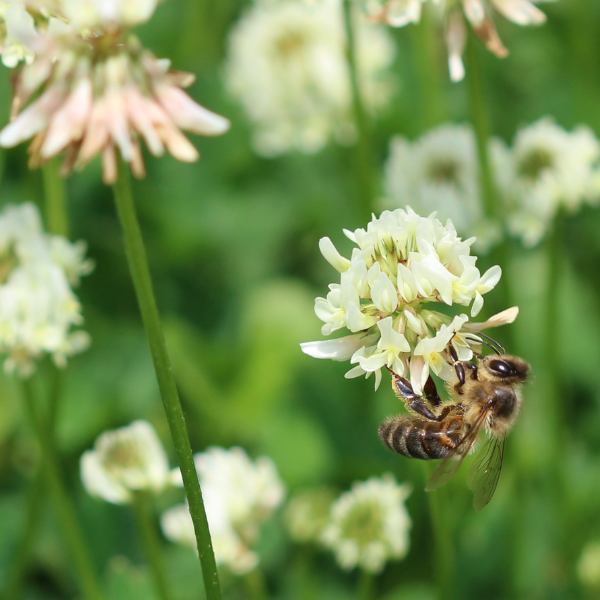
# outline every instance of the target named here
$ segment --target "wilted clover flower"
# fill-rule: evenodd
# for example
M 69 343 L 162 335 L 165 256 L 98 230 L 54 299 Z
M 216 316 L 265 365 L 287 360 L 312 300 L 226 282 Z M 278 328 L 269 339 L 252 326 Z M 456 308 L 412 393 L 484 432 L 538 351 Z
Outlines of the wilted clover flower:
M 133 0 L 118 2 L 65 0 L 50 3 L 50 10 L 64 19 L 60 26 L 41 31 L 22 31 L 22 42 L 36 51 L 32 64 L 24 66 L 17 80 L 13 111 L 19 114 L 0 133 L 0 146 L 11 147 L 31 138 L 29 166 L 36 167 L 59 154 L 66 153 L 61 172 L 65 176 L 75 169 L 81 169 L 98 154 L 102 154 L 103 176 L 105 183 L 114 183 L 117 177 L 116 149 L 130 165 L 135 176 L 142 177 L 145 173 L 139 139 L 144 139 L 151 153 L 160 157 L 167 149 L 178 161 L 191 162 L 199 159 L 199 153 L 183 134 L 181 129 L 204 135 L 219 135 L 228 130 L 229 121 L 195 103 L 182 89 L 195 81 L 192 74 L 170 71 L 170 61 L 156 59 L 127 28 L 150 18 L 156 3 Z M 34 94 L 36 99 L 21 110 Z
M 287 505 L 285 513 L 285 521 L 291 537 L 294 541 L 301 543 L 320 542 L 322 533 L 328 522 L 331 505 L 335 499 L 334 491 L 329 488 L 323 487 L 319 488 L 302 490 L 294 494 Z
M 483 295 L 495 287 L 501 276 L 500 266 L 492 267 L 482 276 L 475 265 L 476 257 L 469 254 L 474 237 L 464 241 L 458 236 L 450 219 L 444 226 L 435 216 L 421 217 L 408 206 L 406 210 L 384 211 L 379 218 L 373 217 L 367 228 L 344 232 L 358 247 L 354 249 L 350 260 L 341 256 L 329 238 L 322 238 L 319 243 L 322 254 L 341 275 L 340 283 L 330 284 L 328 297 L 315 299 L 315 312 L 324 323 L 322 333 L 327 335 L 340 329 L 348 329 L 352 335 L 332 340 L 301 343 L 302 351 L 314 357 L 350 362 L 358 365 L 347 373 L 346 378 L 376 373 L 375 386 L 381 382 L 381 369 L 387 367 L 397 374 L 409 376 L 415 391 L 419 394 L 431 371 L 446 381 L 454 376 L 447 359 L 447 346 L 452 344 L 460 360 L 470 360 L 473 356 L 471 345 L 481 345 L 481 339 L 473 332 L 513 321 L 516 316 L 516 309 L 509 309 L 483 323 L 470 323 L 467 314 L 451 317 L 425 307 L 432 304 L 471 306 L 471 316 L 477 316 L 483 305 Z
M 535 246 L 551 227 L 554 218 L 561 209 L 570 214 L 579 209 L 582 204 L 596 205 L 600 199 L 600 142 L 591 129 L 585 126 L 579 126 L 572 132 L 568 132 L 546 117 L 518 131 L 510 150 L 499 140 L 494 141 L 492 154 L 506 208 L 509 230 L 515 235 L 522 238 L 524 245 Z
M 321 0 L 310 5 L 296 0 L 257 0 L 242 16 L 229 35 L 229 46 L 226 68 L 227 85 L 233 96 L 239 98 L 254 127 L 253 147 L 263 156 L 275 156 L 293 150 L 309 153 L 317 152 L 332 138 L 341 143 L 350 143 L 355 136 L 352 114 L 352 96 L 346 56 L 346 41 L 341 0 Z M 388 69 L 394 56 L 394 44 L 388 33 L 383 29 L 363 21 L 359 25 L 356 36 L 357 67 L 367 110 L 373 112 L 387 103 L 391 90 Z
M 3 367 L 10 372 L 15 370 L 23 377 L 29 376 L 35 369 L 34 361 L 48 353 L 59 367 L 65 367 L 67 357 L 82 351 L 89 345 L 89 336 L 83 331 L 72 331 L 73 326 L 82 324 L 81 305 L 70 287 L 79 284 L 79 277 L 92 271 L 93 263 L 85 258 L 86 245 L 82 242 L 71 244 L 66 238 L 44 234 L 38 209 L 34 204 L 28 202 L 20 205 L 7 205 L 0 214 L 0 352 L 8 355 Z
M 235 447 L 229 450 L 213 447 L 202 453 L 196 454 L 194 458 L 199 477 L 217 563 L 225 565 L 234 573 L 240 575 L 253 570 L 258 564 L 258 556 L 251 550 L 259 538 L 260 526 L 282 502 L 285 494 L 284 486 L 271 459 L 267 457 L 259 457 L 255 462 L 251 461 L 243 449 Z M 194 547 L 196 546 L 192 520 L 187 505 L 179 505 L 164 513 L 161 522 L 165 536 L 175 542 Z M 177 470 L 174 476 L 175 483 L 181 484 L 181 473 Z
M 467 34 L 465 21 L 469 23 L 477 35 L 485 44 L 488 49 L 501 59 L 509 54 L 498 35 L 493 19 L 495 11 L 518 25 L 537 25 L 545 22 L 547 16 L 528 0 L 429 0 L 429 3 L 439 6 L 439 15 L 445 24 L 445 35 L 448 52 L 448 61 L 450 74 L 452 81 L 459 81 L 464 78 L 465 72 L 462 56 L 465 47 Z M 428 0 L 366 0 L 366 9 L 372 20 L 385 22 L 394 27 L 401 27 L 411 23 L 416 23 L 420 21 L 422 5 Z M 545 0 L 533 0 L 540 2 Z
M 161 442 L 152 426 L 147 421 L 138 420 L 128 426 L 101 434 L 95 442 L 94 449 L 84 453 L 81 458 L 81 478 L 86 489 L 90 494 L 115 504 L 125 504 L 133 501 L 133 493 L 141 491 L 156 493 L 162 491 L 170 482 L 170 474 L 167 456 Z
M 477 237 L 475 246 L 479 249 L 486 249 L 498 241 L 501 235 L 501 226 L 485 219 L 475 136 L 471 127 L 467 125 L 443 124 L 431 130 L 412 142 L 400 135 L 391 139 L 389 156 L 385 168 L 386 208 L 394 208 L 406 205 L 406 199 L 410 198 L 412 209 L 421 214 L 430 214 L 435 211 L 438 217 L 443 219 L 450 218 L 459 233 L 469 232 Z
M 411 521 L 404 504 L 411 491 L 407 484 L 398 485 L 391 474 L 385 474 L 380 478 L 372 478 L 364 482 L 354 482 L 351 490 L 342 494 L 331 507 L 330 520 L 322 535 L 322 542 L 334 552 L 337 561 L 342 568 L 348 570 L 358 567 L 370 573 L 378 574 L 389 560 L 400 560 L 406 556 L 409 544 L 409 532 Z

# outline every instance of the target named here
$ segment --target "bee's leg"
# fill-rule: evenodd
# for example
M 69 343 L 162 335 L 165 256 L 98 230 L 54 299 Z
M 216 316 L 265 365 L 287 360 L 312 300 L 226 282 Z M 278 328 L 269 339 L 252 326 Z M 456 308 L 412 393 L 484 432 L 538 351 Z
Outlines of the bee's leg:
M 423 397 L 415 393 L 410 382 L 406 379 L 392 372 L 392 387 L 396 395 L 405 402 L 407 406 L 418 414 L 429 420 L 436 421 L 441 421 L 444 415 L 440 416 L 435 415 L 427 405 Z M 436 389 L 435 395 L 439 403 L 441 403 Z M 436 385 L 431 380 L 434 390 Z
M 443 402 L 440 398 L 434 381 L 430 375 L 428 378 L 423 390 L 425 398 L 432 407 L 437 407 Z
M 462 388 L 466 380 L 468 371 L 470 371 L 470 379 L 477 380 L 477 367 L 472 363 L 468 361 L 460 361 L 454 348 L 450 343 L 448 347 L 448 352 L 456 373 L 459 382 L 453 386 L 457 393 L 462 394 Z

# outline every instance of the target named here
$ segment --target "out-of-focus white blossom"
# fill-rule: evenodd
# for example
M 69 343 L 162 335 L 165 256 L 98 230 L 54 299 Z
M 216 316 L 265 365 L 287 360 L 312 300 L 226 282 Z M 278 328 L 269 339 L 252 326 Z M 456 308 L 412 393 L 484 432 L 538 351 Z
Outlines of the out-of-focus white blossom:
M 343 231 L 356 245 L 349 260 L 341 256 L 327 237 L 320 241 L 323 256 L 340 272 L 340 283 L 331 283 L 327 297 L 315 299 L 315 312 L 324 323 L 321 333 L 328 335 L 340 329 L 348 329 L 352 335 L 332 340 L 301 343 L 303 352 L 317 358 L 328 358 L 358 365 L 347 373 L 346 377 L 375 374 L 376 388 L 381 380 L 381 369 L 387 367 L 399 375 L 410 376 L 415 391 L 419 393 L 431 370 L 445 380 L 453 375 L 448 366 L 447 345 L 452 344 L 462 360 L 470 360 L 473 356 L 471 346 L 479 347 L 482 341 L 474 332 L 483 329 L 463 315 L 452 317 L 425 307 L 433 302 L 471 307 L 471 316 L 476 317 L 483 305 L 483 295 L 494 288 L 501 276 L 500 266 L 492 267 L 482 275 L 476 265 L 476 257 L 469 254 L 474 238 L 463 241 L 457 234 L 450 219 L 444 226 L 434 215 L 424 218 L 407 206 L 406 210 L 384 211 L 379 218 L 373 217 L 366 230 Z M 486 323 L 490 326 L 513 322 L 518 311 L 511 308 Z
M 343 569 L 350 570 L 356 567 L 373 574 L 381 572 L 387 561 L 403 559 L 408 552 L 411 521 L 404 504 L 411 491 L 407 484 L 398 485 L 391 474 L 385 474 L 380 478 L 372 478 L 364 482 L 355 482 L 351 490 L 342 494 L 331 507 L 330 520 L 322 535 L 322 542 L 334 552 L 337 561 Z
M 275 156 L 293 150 L 309 153 L 317 152 L 332 138 L 343 144 L 353 141 L 355 134 L 352 116 L 352 97 L 346 54 L 346 43 L 341 0 L 321 0 L 310 5 L 296 0 L 283 0 L 272 2 L 257 0 L 242 16 L 230 33 L 226 72 L 226 82 L 231 94 L 240 100 L 253 126 L 253 146 L 258 153 L 265 156 Z M 365 105 L 372 113 L 386 104 L 392 89 L 388 70 L 394 55 L 394 44 L 388 33 L 380 27 L 361 20 L 356 31 L 356 61 Z
M 500 240 L 501 226 L 485 219 L 475 136 L 470 125 L 445 124 L 431 130 L 412 142 L 401 136 L 395 136 L 390 143 L 390 152 L 385 168 L 386 208 L 404 207 L 409 200 L 412 208 L 419 214 L 430 214 L 435 212 L 440 219 L 450 218 L 460 234 L 469 233 L 476 236 L 475 249 L 485 250 Z
M 429 4 L 434 6 L 440 21 L 444 23 L 450 76 L 453 81 L 459 81 L 464 78 L 465 72 L 462 56 L 466 44 L 467 34 L 466 23 L 468 23 L 490 51 L 500 58 L 506 57 L 508 53 L 498 35 L 494 21 L 494 13 L 498 13 L 516 24 L 524 26 L 543 24 L 546 19 L 545 14 L 533 3 L 551 0 L 429 0 Z M 402 27 L 410 23 L 418 23 L 421 16 L 421 6 L 428 0 L 366 0 L 366 10 L 372 20 L 386 23 L 394 27 Z
M 535 246 L 552 226 L 553 219 L 560 210 L 570 213 L 577 211 L 582 204 L 596 205 L 600 198 L 600 142 L 588 126 L 580 126 L 572 132 L 568 132 L 546 117 L 518 131 L 510 150 L 501 140 L 493 140 L 492 155 L 505 205 L 509 230 L 528 246 Z
M 62 17 L 74 27 L 81 30 L 90 29 L 96 29 L 127 28 L 134 27 L 150 19 L 156 8 L 159 0 L 55 0 L 48 2 L 38 0 L 37 5 L 46 4 L 49 8 Z
M 57 13 L 74 22 L 66 24 L 56 19 L 50 21 L 46 30 L 30 32 L 22 31 L 22 42 L 30 45 L 35 53 L 34 61 L 22 69 L 17 80 L 13 102 L 13 120 L 0 133 L 0 145 L 9 148 L 33 137 L 29 150 L 31 167 L 36 167 L 62 152 L 66 155 L 62 167 L 63 176 L 82 168 L 98 154 L 102 155 L 104 182 L 113 184 L 117 177 L 116 150 L 128 162 L 135 176 L 142 177 L 145 173 L 140 142 L 143 138 L 153 156 L 162 156 L 166 150 L 179 160 L 193 163 L 200 154 L 183 134 L 182 129 L 201 135 L 221 135 L 229 129 L 229 121 L 195 103 L 183 90 L 195 80 L 193 74 L 170 71 L 170 61 L 156 59 L 127 28 L 149 18 L 157 2 L 149 0 L 65 0 L 53 4 Z
M 20 376 L 27 377 L 36 369 L 34 361 L 49 353 L 58 367 L 66 366 L 67 357 L 85 350 L 89 344 L 89 336 L 84 331 L 72 331 L 73 326 L 82 324 L 81 307 L 70 285 L 78 285 L 79 277 L 90 272 L 94 264 L 84 258 L 86 247 L 83 242 L 71 243 L 63 237 L 44 234 L 37 206 L 29 202 L 18 205 L 7 205 L 0 214 L 0 352 L 9 354 L 3 366 L 8 372 L 17 371 Z
M 253 463 L 242 448 L 235 447 L 228 450 L 212 446 L 205 452 L 194 455 L 217 563 L 225 565 L 234 573 L 239 575 L 249 572 L 257 566 L 259 558 L 251 549 L 258 540 L 261 525 L 282 502 L 285 494 L 284 486 L 271 459 L 267 457 L 260 457 Z M 162 518 L 162 525 L 165 535 L 174 542 L 196 547 L 193 526 L 187 505 L 181 505 L 167 511 Z M 173 475 L 173 480 L 178 486 L 182 484 L 180 471 L 176 470 Z
M 159 493 L 170 483 L 170 474 L 167 456 L 161 442 L 152 426 L 147 421 L 139 420 L 123 428 L 105 432 L 98 437 L 92 450 L 85 452 L 81 458 L 81 478 L 86 489 L 90 494 L 115 504 L 123 504 L 132 502 L 134 493 L 140 491 Z
M 330 488 L 322 487 L 320 488 L 302 490 L 294 494 L 288 503 L 285 513 L 285 521 L 291 537 L 294 541 L 301 543 L 320 542 L 323 531 L 328 524 L 331 505 L 336 497 Z
M 22 60 L 31 65 L 35 55 L 33 49 L 26 44 L 23 40 L 28 37 L 36 35 L 34 18 L 27 10 L 23 2 L 13 1 L 11 2 L 0 2 L 0 40 L 2 63 L 9 68 L 15 68 Z

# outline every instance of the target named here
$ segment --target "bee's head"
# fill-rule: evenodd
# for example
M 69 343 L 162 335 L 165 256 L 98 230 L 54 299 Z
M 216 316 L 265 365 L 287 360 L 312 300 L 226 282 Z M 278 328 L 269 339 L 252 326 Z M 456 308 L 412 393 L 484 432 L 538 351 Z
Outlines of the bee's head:
M 505 354 L 489 355 L 480 359 L 479 364 L 479 375 L 481 379 L 492 381 L 508 383 L 524 383 L 528 376 L 530 370 L 530 366 L 526 361 L 519 357 Z

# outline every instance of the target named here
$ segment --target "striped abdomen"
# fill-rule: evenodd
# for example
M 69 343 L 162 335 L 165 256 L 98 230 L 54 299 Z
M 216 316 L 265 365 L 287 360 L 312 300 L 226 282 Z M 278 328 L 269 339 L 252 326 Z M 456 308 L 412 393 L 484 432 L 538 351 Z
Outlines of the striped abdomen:
M 390 449 L 407 457 L 427 460 L 443 458 L 449 454 L 463 438 L 469 429 L 461 415 L 451 415 L 439 422 L 426 420 L 420 417 L 412 416 L 398 416 L 389 418 L 379 427 L 379 434 L 382 440 Z

